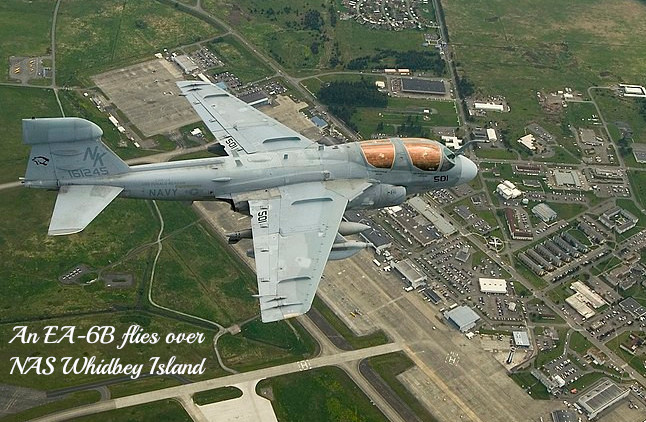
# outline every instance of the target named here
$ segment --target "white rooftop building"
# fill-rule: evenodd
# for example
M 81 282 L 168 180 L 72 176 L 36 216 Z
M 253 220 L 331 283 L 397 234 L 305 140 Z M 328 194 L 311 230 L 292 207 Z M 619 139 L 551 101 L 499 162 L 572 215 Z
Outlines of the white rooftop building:
M 480 291 L 483 293 L 506 294 L 507 292 L 507 284 L 506 280 L 502 279 L 484 278 L 479 278 Z
M 454 150 L 458 149 L 462 146 L 463 140 L 458 138 L 454 136 L 450 136 L 442 135 L 441 138 L 444 142 L 446 146 Z
M 636 85 L 620 84 L 620 88 L 622 91 L 624 96 L 627 97 L 637 97 L 646 98 L 646 89 L 642 86 Z
M 536 151 L 537 149 L 535 142 L 535 138 L 533 134 L 528 134 L 518 139 L 519 144 L 520 143 L 527 148 L 532 151 Z
M 602 306 L 608 304 L 600 295 L 583 283 L 579 281 L 575 281 L 577 282 L 572 283 L 571 288 L 578 293 L 583 296 L 585 301 L 591 306 L 596 309 Z
M 520 347 L 529 347 L 532 345 L 531 344 L 527 331 L 512 331 L 515 346 Z
M 595 311 L 591 307 L 587 305 L 582 296 L 578 293 L 566 298 L 566 303 L 576 310 L 582 317 L 588 319 L 595 315 Z
M 514 199 L 520 197 L 522 193 L 515 185 L 515 184 L 509 181 L 504 181 L 497 186 L 496 191 L 499 195 L 505 199 Z
M 473 107 L 477 110 L 494 111 L 502 112 L 505 111 L 503 104 L 487 103 L 475 102 Z
M 488 141 L 495 141 L 498 139 L 497 136 L 495 129 L 491 128 L 487 128 L 486 130 L 487 136 Z

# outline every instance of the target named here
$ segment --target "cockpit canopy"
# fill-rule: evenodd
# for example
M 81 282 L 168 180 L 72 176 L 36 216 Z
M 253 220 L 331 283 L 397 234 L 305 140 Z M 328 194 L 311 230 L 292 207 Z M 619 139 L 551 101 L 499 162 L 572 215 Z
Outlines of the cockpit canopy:
M 455 164 L 455 153 L 449 149 L 437 143 L 424 139 L 410 138 L 408 139 L 403 139 L 403 144 L 413 165 L 419 169 L 425 171 L 446 171 L 452 168 Z M 395 145 L 388 139 L 377 140 L 361 142 L 360 145 L 367 162 L 371 165 L 377 168 L 389 169 L 393 167 L 395 156 Z
M 392 168 L 395 157 L 395 148 L 392 142 L 388 139 L 382 139 L 378 140 L 360 142 L 361 149 L 368 163 L 377 168 L 388 169 Z

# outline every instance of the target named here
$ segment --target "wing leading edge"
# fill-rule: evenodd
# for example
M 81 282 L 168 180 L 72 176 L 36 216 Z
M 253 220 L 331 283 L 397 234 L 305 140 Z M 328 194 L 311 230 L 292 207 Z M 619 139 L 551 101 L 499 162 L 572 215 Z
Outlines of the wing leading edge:
M 182 81 L 177 83 L 182 93 L 189 101 L 200 117 L 229 155 L 237 155 L 309 147 L 312 141 L 233 96 L 224 90 L 212 84 L 199 81 Z
M 279 194 L 267 199 L 254 199 L 249 201 L 252 218 L 252 228 L 258 287 L 262 322 L 270 322 L 305 314 L 310 308 L 333 244 L 336 237 L 343 213 L 349 200 L 365 189 L 367 183 L 343 188 L 328 186 L 320 181 L 286 186 L 278 189 Z

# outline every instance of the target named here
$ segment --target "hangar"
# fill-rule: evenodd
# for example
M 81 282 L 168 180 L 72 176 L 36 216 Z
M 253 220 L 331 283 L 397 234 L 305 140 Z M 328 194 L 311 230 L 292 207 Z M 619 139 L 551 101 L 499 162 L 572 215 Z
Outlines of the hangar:
M 581 396 L 577 402 L 587 414 L 589 419 L 595 418 L 599 413 L 628 396 L 630 390 L 618 386 L 610 380 L 606 379 L 593 388 Z
M 421 273 L 412 263 L 409 259 L 405 259 L 396 263 L 395 263 L 393 267 L 410 282 L 412 287 L 416 288 L 426 284 L 427 276 Z
M 460 306 L 448 311 L 444 312 L 444 317 L 457 328 L 462 332 L 465 332 L 475 327 L 476 323 L 480 318 L 472 309 L 467 306 Z

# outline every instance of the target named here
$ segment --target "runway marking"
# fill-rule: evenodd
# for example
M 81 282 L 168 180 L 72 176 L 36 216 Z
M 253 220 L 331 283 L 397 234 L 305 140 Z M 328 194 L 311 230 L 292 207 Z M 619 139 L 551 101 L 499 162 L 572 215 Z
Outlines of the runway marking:
M 404 298 L 405 296 L 403 295 L 401 295 L 394 299 L 393 299 L 366 313 L 366 315 L 371 315 L 371 314 L 380 310 L 383 308 L 388 306 Z
M 404 346 L 403 350 L 404 350 L 412 361 L 429 377 L 431 381 L 439 387 L 472 421 L 483 422 L 473 410 L 453 392 L 451 388 L 446 385 L 443 380 L 416 355 L 408 346 Z
M 459 354 L 456 352 L 449 352 L 445 358 L 445 363 L 449 364 L 450 365 L 457 366 L 459 362 Z
M 305 371 L 311 369 L 311 367 L 310 363 L 306 360 L 298 361 L 299 371 Z

